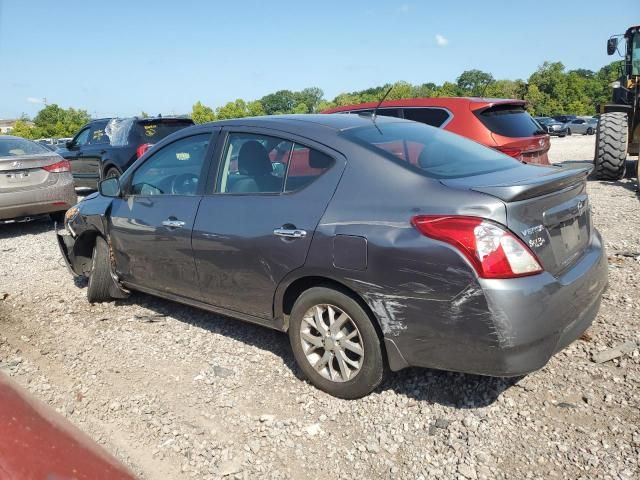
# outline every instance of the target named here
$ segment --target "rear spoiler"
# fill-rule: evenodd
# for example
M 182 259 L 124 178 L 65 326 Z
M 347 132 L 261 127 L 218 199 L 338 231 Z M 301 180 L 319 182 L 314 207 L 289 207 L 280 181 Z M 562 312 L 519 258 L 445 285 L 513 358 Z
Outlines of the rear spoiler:
M 563 168 L 560 171 L 514 183 L 470 187 L 471 190 L 491 195 L 507 202 L 523 200 L 544 195 L 566 189 L 579 183 L 584 182 L 593 169 L 591 168 L 581 168 L 577 169 Z

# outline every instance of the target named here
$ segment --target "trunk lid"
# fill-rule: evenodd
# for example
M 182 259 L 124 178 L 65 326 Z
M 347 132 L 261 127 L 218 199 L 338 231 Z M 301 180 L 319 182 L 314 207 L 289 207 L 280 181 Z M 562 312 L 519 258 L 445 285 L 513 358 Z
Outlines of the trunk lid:
M 471 190 L 488 194 L 498 198 L 504 202 L 506 209 L 507 227 L 530 247 L 540 261 L 544 269 L 554 275 L 558 275 L 577 261 L 588 247 L 592 232 L 592 224 L 588 198 L 586 191 L 586 178 L 590 169 L 577 169 L 549 168 L 524 165 L 520 167 L 500 172 L 499 178 L 496 174 L 488 174 L 449 180 L 440 181 L 451 188 Z
M 50 154 L 46 153 L 30 155 L 21 155 L 0 157 L 0 191 L 5 192 L 39 186 L 45 186 L 55 182 L 55 176 L 46 171 L 42 167 L 56 163 L 62 160 L 60 156 L 52 152 Z

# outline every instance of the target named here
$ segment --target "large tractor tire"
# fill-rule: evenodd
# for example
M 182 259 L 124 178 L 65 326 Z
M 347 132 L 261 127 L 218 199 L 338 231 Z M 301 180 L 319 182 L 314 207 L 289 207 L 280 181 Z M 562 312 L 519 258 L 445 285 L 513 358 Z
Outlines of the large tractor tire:
M 609 112 L 601 115 L 596 134 L 596 141 L 594 162 L 595 168 L 595 175 L 597 179 L 606 180 L 618 180 L 624 177 L 628 145 L 628 124 L 627 115 L 622 112 Z

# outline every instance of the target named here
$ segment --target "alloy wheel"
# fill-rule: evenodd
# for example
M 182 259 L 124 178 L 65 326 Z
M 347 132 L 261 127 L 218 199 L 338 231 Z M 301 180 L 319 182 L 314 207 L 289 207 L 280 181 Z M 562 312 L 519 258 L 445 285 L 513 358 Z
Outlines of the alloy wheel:
M 363 339 L 355 323 L 347 313 L 338 307 L 327 304 L 320 304 L 312 307 L 305 313 L 300 330 L 300 339 L 303 351 L 309 364 L 323 377 L 334 382 L 345 382 L 354 378 L 362 368 L 365 353 Z

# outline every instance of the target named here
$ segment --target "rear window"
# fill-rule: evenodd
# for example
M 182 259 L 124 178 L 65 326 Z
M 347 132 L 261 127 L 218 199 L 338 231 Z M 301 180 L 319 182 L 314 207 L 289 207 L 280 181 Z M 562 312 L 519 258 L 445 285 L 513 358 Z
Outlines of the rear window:
M 156 143 L 172 133 L 187 127 L 193 125 L 193 121 L 186 120 L 164 120 L 142 121 L 135 123 L 132 129 L 131 135 L 133 143 Z
M 520 137 L 529 137 L 547 133 L 540 129 L 538 125 L 523 107 L 515 105 L 498 105 L 476 113 L 476 115 L 485 126 L 492 132 L 502 136 L 515 138 Z
M 0 138 L 0 157 L 8 157 L 26 155 L 51 154 L 51 150 L 37 143 L 19 138 Z
M 402 122 L 394 123 L 380 123 L 369 126 L 346 130 L 343 135 L 355 142 L 385 157 L 433 178 L 448 179 L 478 175 L 505 170 L 519 166 L 519 161 L 458 135 L 419 123 Z

